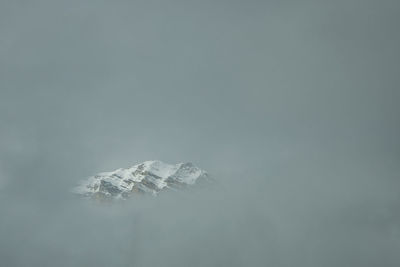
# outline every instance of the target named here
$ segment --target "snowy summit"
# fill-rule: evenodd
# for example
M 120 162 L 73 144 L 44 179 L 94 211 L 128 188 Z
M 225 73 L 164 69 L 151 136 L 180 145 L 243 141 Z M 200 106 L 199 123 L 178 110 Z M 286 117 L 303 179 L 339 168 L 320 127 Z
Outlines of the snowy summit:
M 121 168 L 111 172 L 106 172 L 100 173 L 85 180 L 81 181 L 80 185 L 74 188 L 73 192 L 80 195 L 96 199 L 125 199 L 134 194 L 142 193 L 143 194 L 149 193 L 156 196 L 160 191 L 171 189 L 179 189 L 205 181 L 209 180 L 208 174 L 191 163 L 168 164 L 160 161 L 146 161 L 126 169 Z

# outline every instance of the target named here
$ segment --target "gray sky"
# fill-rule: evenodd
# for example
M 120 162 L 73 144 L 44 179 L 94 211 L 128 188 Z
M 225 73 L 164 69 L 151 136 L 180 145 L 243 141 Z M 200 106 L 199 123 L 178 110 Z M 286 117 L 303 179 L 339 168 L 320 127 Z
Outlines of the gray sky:
M 329 1 L 160 1 L 81 1 L 0 1 L 0 199 L 0 235 L 0 255 L 9 266 L 52 266 L 57 258 L 63 263 L 56 266 L 126 266 L 133 261 L 136 266 L 187 266 L 188 262 L 202 266 L 262 266 L 268 263 L 272 266 L 351 266 L 399 266 L 400 220 L 396 208 L 399 204 L 400 115 L 399 104 L 400 35 L 398 30 L 400 5 L 398 1 L 347 0 Z M 179 211 L 164 212 L 165 204 L 151 200 L 142 203 L 144 208 L 132 212 L 141 214 L 135 243 L 130 243 L 124 220 L 137 220 L 117 212 L 87 210 L 68 198 L 68 190 L 81 178 L 100 172 L 128 166 L 148 159 L 158 159 L 168 162 L 191 161 L 220 179 L 225 191 L 205 193 L 178 205 Z M 137 249 L 143 255 L 150 255 L 151 248 L 160 253 L 160 257 L 130 258 L 130 250 Z M 126 246 L 127 250 L 117 248 L 105 256 L 107 239 Z M 103 238 L 96 237 L 98 232 L 111 226 L 123 229 L 107 232 Z M 199 254 L 190 254 L 186 245 L 194 243 Z M 190 231 L 185 221 L 195 220 L 194 231 Z M 176 205 L 177 198 L 171 197 L 162 202 Z M 58 257 L 45 259 L 49 249 Z M 178 257 L 178 249 L 193 257 Z M 162 251 L 171 256 L 161 262 Z M 97 219 L 101 221 L 96 228 L 90 228 Z M 200 256 L 202 252 L 209 256 L 208 262 Z M 153 230 L 151 237 L 142 233 Z

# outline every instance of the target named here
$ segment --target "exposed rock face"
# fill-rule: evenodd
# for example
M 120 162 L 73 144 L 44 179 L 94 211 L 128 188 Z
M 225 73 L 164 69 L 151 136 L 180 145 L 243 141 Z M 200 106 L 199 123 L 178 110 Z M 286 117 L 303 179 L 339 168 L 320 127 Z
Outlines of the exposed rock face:
M 126 199 L 135 194 L 149 194 L 156 195 L 160 192 L 168 189 L 173 190 L 181 189 L 193 185 L 202 181 L 208 181 L 210 179 L 208 174 L 191 163 L 166 164 L 160 161 L 147 161 L 125 169 L 121 168 L 111 172 L 104 172 L 88 178 L 80 183 L 81 184 L 72 191 L 80 195 L 96 199 Z

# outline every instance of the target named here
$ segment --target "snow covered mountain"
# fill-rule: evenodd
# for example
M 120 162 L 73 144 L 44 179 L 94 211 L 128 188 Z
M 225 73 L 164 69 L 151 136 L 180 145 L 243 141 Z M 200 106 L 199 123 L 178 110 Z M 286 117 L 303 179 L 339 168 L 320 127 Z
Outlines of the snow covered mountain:
M 191 163 L 168 164 L 160 161 L 146 161 L 126 169 L 121 168 L 111 172 L 103 172 L 82 181 L 73 191 L 76 194 L 96 199 L 126 199 L 135 194 L 149 194 L 156 195 L 160 192 L 166 190 L 176 190 L 205 181 L 209 181 L 209 175 L 205 171 L 200 169 Z

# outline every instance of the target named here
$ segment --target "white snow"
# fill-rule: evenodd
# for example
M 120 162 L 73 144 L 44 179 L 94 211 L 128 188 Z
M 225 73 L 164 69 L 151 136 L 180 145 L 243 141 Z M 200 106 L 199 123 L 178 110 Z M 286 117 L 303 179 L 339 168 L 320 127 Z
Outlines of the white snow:
M 142 163 L 137 164 L 129 168 L 121 168 L 111 172 L 102 172 L 83 181 L 73 190 L 74 193 L 89 196 L 97 192 L 100 192 L 106 195 L 112 195 L 116 198 L 121 198 L 122 193 L 131 193 L 135 185 L 140 191 L 156 194 L 164 188 L 169 188 L 169 183 L 176 184 L 176 183 L 180 184 L 193 185 L 199 177 L 203 177 L 208 176 L 206 172 L 200 169 L 191 163 L 168 164 L 161 161 L 146 161 Z

